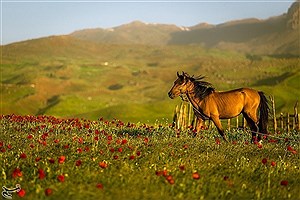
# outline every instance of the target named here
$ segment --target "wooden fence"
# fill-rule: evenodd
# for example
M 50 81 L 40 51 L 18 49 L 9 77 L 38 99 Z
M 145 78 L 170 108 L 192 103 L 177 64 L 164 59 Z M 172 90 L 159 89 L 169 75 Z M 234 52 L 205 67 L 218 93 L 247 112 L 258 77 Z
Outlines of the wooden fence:
M 270 115 L 269 128 L 273 129 L 275 132 L 279 130 L 286 130 L 288 133 L 292 130 L 300 130 L 300 114 L 298 114 L 298 100 L 294 107 L 294 113 L 281 113 L 277 116 L 276 114 L 274 97 L 270 97 L 271 106 Z M 191 104 L 187 102 L 181 102 L 181 104 L 176 106 L 174 113 L 173 120 L 173 126 L 178 129 L 182 130 L 186 130 L 188 128 L 196 128 L 196 116 L 194 115 L 193 108 Z M 246 128 L 247 124 L 245 119 L 241 115 L 231 119 L 225 120 L 221 120 L 224 127 L 230 130 L 232 128 Z M 208 128 L 212 126 L 212 122 L 210 120 L 206 120 L 204 125 Z

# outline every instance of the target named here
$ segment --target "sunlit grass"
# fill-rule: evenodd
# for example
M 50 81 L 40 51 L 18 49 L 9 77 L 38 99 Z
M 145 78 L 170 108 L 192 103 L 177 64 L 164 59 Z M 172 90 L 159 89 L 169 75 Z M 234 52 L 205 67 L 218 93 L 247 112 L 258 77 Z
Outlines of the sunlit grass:
M 262 145 L 250 143 L 250 133 L 240 130 L 232 130 L 227 133 L 230 143 L 224 143 L 215 130 L 204 130 L 195 139 L 191 136 L 192 131 L 178 131 L 166 125 L 126 124 L 118 120 L 110 121 L 101 120 L 91 121 L 83 119 L 59 119 L 48 116 L 1 116 L 0 150 L 1 164 L 0 162 L 1 177 L 0 181 L 3 186 L 10 187 L 20 184 L 24 194 L 12 193 L 14 199 L 21 196 L 25 199 L 297 199 L 299 195 L 299 132 L 277 134 L 265 139 Z

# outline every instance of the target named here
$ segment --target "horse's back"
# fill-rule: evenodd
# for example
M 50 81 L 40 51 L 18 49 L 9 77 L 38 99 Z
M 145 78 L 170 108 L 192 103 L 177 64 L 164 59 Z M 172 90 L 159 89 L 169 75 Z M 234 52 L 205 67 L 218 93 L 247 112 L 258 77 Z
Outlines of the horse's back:
M 253 89 L 249 88 L 240 88 L 232 90 L 221 92 L 215 92 L 211 97 L 216 104 L 218 112 L 219 113 L 221 118 L 230 118 L 238 115 L 240 112 L 248 110 L 256 109 L 259 105 L 260 97 L 257 91 Z

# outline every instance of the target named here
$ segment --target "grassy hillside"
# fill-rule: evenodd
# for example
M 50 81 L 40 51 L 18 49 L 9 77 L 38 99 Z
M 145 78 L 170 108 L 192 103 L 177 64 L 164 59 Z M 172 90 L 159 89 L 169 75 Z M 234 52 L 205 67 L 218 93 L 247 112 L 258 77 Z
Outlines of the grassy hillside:
M 292 111 L 294 103 L 300 95 L 299 85 L 300 75 L 298 58 L 281 58 L 252 55 L 214 49 L 206 49 L 196 45 L 176 46 L 118 45 L 98 44 L 73 38 L 69 36 L 59 36 L 40 39 L 2 46 L 1 87 L 1 114 L 15 113 L 20 114 L 45 114 L 66 117 L 78 116 L 93 119 L 102 117 L 109 119 L 116 118 L 126 121 L 155 123 L 156 120 L 171 121 L 174 107 L 180 100 L 172 100 L 168 98 L 167 93 L 173 84 L 177 71 L 185 71 L 192 75 L 207 75 L 207 81 L 213 83 L 217 90 L 226 90 L 241 87 L 251 87 L 265 91 L 267 95 L 274 95 L 279 111 Z

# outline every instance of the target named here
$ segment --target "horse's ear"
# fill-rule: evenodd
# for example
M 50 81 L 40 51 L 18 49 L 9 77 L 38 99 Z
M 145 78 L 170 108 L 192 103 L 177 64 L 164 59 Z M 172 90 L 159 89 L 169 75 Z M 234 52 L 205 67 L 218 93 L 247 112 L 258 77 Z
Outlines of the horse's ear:
M 177 76 L 180 77 L 179 73 L 177 71 Z

